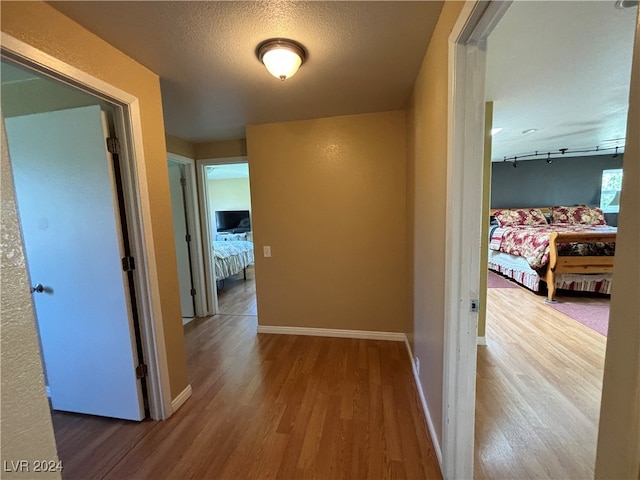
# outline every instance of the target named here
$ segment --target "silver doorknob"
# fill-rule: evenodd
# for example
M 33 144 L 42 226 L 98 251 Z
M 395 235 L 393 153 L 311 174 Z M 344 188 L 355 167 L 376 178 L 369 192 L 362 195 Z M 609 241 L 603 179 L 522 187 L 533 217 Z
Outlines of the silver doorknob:
M 35 293 L 34 292 L 38 293 L 42 293 L 44 290 L 44 288 L 42 284 L 39 283 L 32 287 L 31 288 L 31 293 Z

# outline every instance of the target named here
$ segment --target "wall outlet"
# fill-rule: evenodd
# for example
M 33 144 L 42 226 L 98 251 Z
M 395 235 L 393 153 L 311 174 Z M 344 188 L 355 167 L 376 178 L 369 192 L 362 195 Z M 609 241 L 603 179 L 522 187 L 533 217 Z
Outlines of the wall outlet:
M 271 257 L 271 247 L 269 246 L 263 246 L 263 253 L 264 257 Z
M 416 356 L 414 359 L 415 369 L 418 376 L 419 376 L 420 372 L 420 361 L 418 357 Z

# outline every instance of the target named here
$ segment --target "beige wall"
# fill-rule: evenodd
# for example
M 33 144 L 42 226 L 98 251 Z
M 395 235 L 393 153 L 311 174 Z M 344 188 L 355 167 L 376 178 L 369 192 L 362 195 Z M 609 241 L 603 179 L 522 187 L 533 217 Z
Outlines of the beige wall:
M 253 230 L 256 249 L 256 277 L 259 324 L 263 325 L 311 327 L 397 332 L 406 332 L 405 181 L 405 111 L 336 117 L 313 120 L 248 126 L 247 139 L 253 212 Z M 264 258 L 261 254 L 263 245 L 272 246 L 272 258 Z
M 171 210 L 167 161 L 159 80 L 156 75 L 46 4 L 41 2 L 1 2 L 1 25 L 2 31 L 75 67 L 137 97 L 139 101 L 142 124 L 144 153 L 146 165 L 146 178 L 141 179 L 148 187 L 149 211 L 157 269 L 155 273 L 159 287 L 161 308 L 169 367 L 171 394 L 173 399 L 184 390 L 188 384 L 183 332 L 182 327 L 177 271 L 172 225 L 169 217 Z
M 249 178 L 238 178 L 236 179 L 221 179 L 217 180 L 209 179 L 207 187 L 209 206 L 209 210 L 212 216 L 211 221 L 212 228 L 215 228 L 215 210 L 251 210 L 251 198 L 249 182 Z
M 419 357 L 421 365 L 420 380 L 440 444 L 442 440 L 442 415 L 445 290 L 445 246 L 447 161 L 448 75 L 448 38 L 464 2 L 446 2 L 432 37 L 420 71 L 416 80 L 408 114 L 408 163 L 409 209 L 412 216 L 409 220 L 409 229 L 413 235 L 413 275 L 410 293 L 413 297 L 413 310 L 411 330 L 414 356 Z
M 195 145 L 181 138 L 172 135 L 166 134 L 166 148 L 168 152 L 192 159 L 196 159 L 195 152 Z
M 620 212 L 618 218 L 618 230 L 607 342 L 595 475 L 596 479 L 623 479 L 640 478 L 640 324 L 639 320 L 640 302 L 639 288 L 640 284 L 640 137 L 637 133 L 640 129 L 640 17 L 638 17 L 634 49 L 624 165 L 624 173 Z
M 227 158 L 246 157 L 247 154 L 246 139 L 239 139 L 219 141 L 201 142 L 197 143 L 188 141 L 172 135 L 166 134 L 166 151 L 189 158 L 199 160 L 205 160 Z
M 247 155 L 247 147 L 245 139 L 239 139 L 235 140 L 219 141 L 196 143 L 195 146 L 195 159 L 201 159 L 229 158 L 238 157 L 243 157 Z
M 1 254 L 1 291 L 0 295 L 1 309 L 1 343 L 0 347 L 1 379 L 1 462 L 3 466 L 2 478 L 33 478 L 33 472 L 5 472 L 5 461 L 11 470 L 11 462 L 28 461 L 32 468 L 34 460 L 58 460 L 48 401 L 45 392 L 43 371 L 33 309 L 30 295 L 21 235 L 17 214 L 13 181 L 11 174 L 3 120 L 0 127 L 1 141 L 1 173 L 0 177 L 2 247 Z M 39 474 L 38 478 L 60 478 L 59 471 L 48 474 Z

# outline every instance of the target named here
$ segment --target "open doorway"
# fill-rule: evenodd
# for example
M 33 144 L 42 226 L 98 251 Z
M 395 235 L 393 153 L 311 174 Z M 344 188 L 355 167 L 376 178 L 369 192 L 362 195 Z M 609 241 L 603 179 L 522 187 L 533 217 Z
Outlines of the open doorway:
M 206 225 L 204 237 L 209 241 L 211 260 L 209 264 L 211 274 L 207 277 L 215 280 L 211 283 L 216 314 L 235 315 L 257 315 L 257 309 L 255 292 L 254 251 L 251 217 L 251 199 L 248 163 L 244 157 L 230 164 L 230 159 L 222 160 L 214 164 L 201 162 L 202 183 L 203 225 Z
M 135 420 L 148 416 L 146 380 L 139 372 L 145 362 L 141 339 L 131 243 L 121 172 L 120 153 L 115 135 L 114 108 L 106 102 L 3 60 L 2 65 L 2 103 L 28 271 L 30 277 L 48 394 L 53 409 L 57 410 Z M 87 383 L 88 377 L 97 379 Z
M 580 269 L 557 275 L 552 302 L 546 302 L 545 261 L 516 254 L 509 244 L 511 237 L 527 230 L 530 234 L 524 241 L 542 243 L 549 232 L 578 231 L 586 235 L 614 232 L 618 214 L 597 209 L 612 202 L 616 192 L 601 192 L 603 172 L 623 165 L 635 13 L 603 3 L 545 5 L 517 2 L 511 6 L 487 40 L 487 99 L 493 106 L 493 151 L 491 169 L 491 219 L 489 230 L 489 272 L 486 331 L 486 342 L 478 350 L 475 476 L 480 478 L 527 477 L 543 471 L 551 477 L 593 477 L 611 286 L 612 282 L 613 247 L 604 243 L 580 244 L 577 248 L 588 250 Z M 594 213 L 588 219 L 586 214 L 566 228 L 560 214 L 566 210 Z M 508 215 L 536 215 L 536 225 L 509 224 Z M 527 26 L 545 25 L 544 41 Z M 597 143 L 589 143 L 592 127 L 601 129 Z M 589 98 L 588 105 L 573 102 L 572 97 Z M 518 86 L 509 85 L 510 75 L 521 79 Z M 517 50 L 522 61 L 514 61 L 512 54 Z M 574 46 L 580 43 L 582 52 L 576 56 Z M 599 67 L 605 62 L 612 62 L 606 70 Z M 568 63 L 566 49 L 573 53 Z
M 449 57 L 450 86 L 449 107 L 449 141 L 447 197 L 447 237 L 451 242 L 447 249 L 446 265 L 447 275 L 445 302 L 449 309 L 445 315 L 445 366 L 444 403 L 446 407 L 444 419 L 446 427 L 443 433 L 443 470 L 446 477 L 473 477 L 473 434 L 476 375 L 476 332 L 467 326 L 474 324 L 476 319 L 466 308 L 470 298 L 476 298 L 480 277 L 484 274 L 486 266 L 478 264 L 481 225 L 489 214 L 480 208 L 483 188 L 477 178 L 482 178 L 482 136 L 484 120 L 484 94 L 486 39 L 509 6 L 510 2 L 492 2 L 488 4 L 465 5 L 451 33 Z M 626 284 L 634 265 L 632 251 L 621 248 L 626 245 L 619 234 L 616 267 L 616 276 L 624 272 L 625 282 L 619 283 L 612 297 L 613 322 L 609 329 L 607 356 L 604 379 L 603 398 L 613 398 L 618 388 L 625 396 L 624 412 L 630 413 L 633 387 L 626 387 L 634 382 L 627 376 L 628 383 L 618 382 L 609 365 L 615 361 L 621 366 L 614 343 L 626 345 L 629 337 L 624 336 L 624 328 L 628 321 L 623 313 L 631 314 L 634 303 L 616 292 L 630 292 Z M 614 438 L 614 433 L 620 430 L 631 439 L 634 430 L 621 428 L 623 413 L 614 410 L 612 404 L 603 402 L 601 412 L 610 421 L 599 424 L 598 464 L 614 470 L 614 456 L 611 442 L 624 449 L 628 446 Z M 628 131 L 635 131 L 637 118 L 636 102 L 630 101 Z M 622 197 L 634 198 L 635 176 L 622 191 Z M 620 227 L 627 226 L 633 231 L 635 217 L 622 216 Z M 635 76 L 638 72 L 633 68 L 631 86 L 631 99 L 637 98 Z M 637 154 L 636 143 L 630 140 L 626 144 L 627 155 Z M 631 460 L 624 465 L 631 473 L 637 465 Z M 632 172 L 635 162 L 627 162 L 628 169 Z M 608 442 L 603 442 L 603 427 L 606 431 Z M 630 460 L 635 453 L 626 448 Z M 632 8 L 630 14 L 636 16 L 638 11 Z
M 191 159 L 174 154 L 168 152 L 169 187 L 170 185 L 173 224 L 178 272 L 183 326 L 196 317 L 203 317 L 208 315 L 207 301 L 208 295 L 205 274 L 201 224 L 197 190 L 195 161 Z

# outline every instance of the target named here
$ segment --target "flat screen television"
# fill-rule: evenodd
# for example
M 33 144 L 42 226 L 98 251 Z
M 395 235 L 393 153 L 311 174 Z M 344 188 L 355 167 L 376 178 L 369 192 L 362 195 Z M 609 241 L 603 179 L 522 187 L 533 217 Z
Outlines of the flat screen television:
M 249 210 L 228 210 L 224 211 L 215 211 L 216 226 L 217 232 L 242 233 L 251 231 L 250 214 Z

